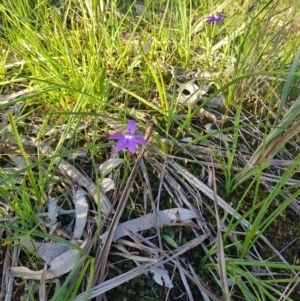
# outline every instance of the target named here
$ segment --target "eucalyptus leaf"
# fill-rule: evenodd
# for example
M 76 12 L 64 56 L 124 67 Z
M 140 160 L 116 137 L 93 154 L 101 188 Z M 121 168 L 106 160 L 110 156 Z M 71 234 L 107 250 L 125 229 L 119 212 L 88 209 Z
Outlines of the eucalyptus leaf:
M 150 270 L 150 272 L 154 274 L 153 278 L 159 285 L 164 286 L 165 286 L 170 289 L 174 287 L 166 269 L 165 269 L 161 267 L 156 267 Z
M 99 170 L 100 175 L 103 176 L 107 174 L 113 169 L 119 166 L 123 161 L 123 159 L 119 158 L 115 158 L 107 160 L 100 165 Z
M 161 234 L 161 237 L 170 245 L 175 248 L 178 248 L 178 245 L 177 244 L 172 237 L 166 234 Z
M 88 210 L 88 206 L 85 194 L 86 194 L 84 190 L 80 189 L 81 190 L 76 191 L 74 198 L 75 206 L 76 219 L 74 232 L 72 236 L 76 239 L 80 239 L 83 233 L 84 229 L 86 225 Z

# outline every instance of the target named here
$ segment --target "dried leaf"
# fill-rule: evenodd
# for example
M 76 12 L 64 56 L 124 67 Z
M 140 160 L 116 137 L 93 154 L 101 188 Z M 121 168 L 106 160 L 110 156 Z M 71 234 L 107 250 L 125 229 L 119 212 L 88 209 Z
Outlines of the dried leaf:
M 88 154 L 88 152 L 86 151 L 76 151 L 72 153 L 67 155 L 66 157 L 69 161 L 81 158 L 86 158 Z
M 167 271 L 163 268 L 159 267 L 156 267 L 150 270 L 150 272 L 154 274 L 153 278 L 159 285 L 164 286 L 170 289 L 173 288 L 173 285 L 171 280 L 169 276 Z
M 194 140 L 193 139 L 192 137 L 186 137 L 184 138 L 179 140 L 180 142 L 189 143 Z
M 49 199 L 48 210 L 48 216 L 50 220 L 50 233 L 54 232 L 56 230 L 57 226 L 57 219 L 56 219 L 58 215 L 58 207 L 57 202 L 58 204 L 58 200 L 59 199 L 50 197 Z
M 103 176 L 107 174 L 113 169 L 120 165 L 123 161 L 123 159 L 119 158 L 115 158 L 107 160 L 100 165 L 99 170 L 100 174 Z
M 178 82 L 177 83 L 180 87 L 179 89 L 178 102 L 182 104 L 186 104 L 193 105 L 198 101 L 202 99 L 202 96 L 206 94 L 208 90 L 206 90 L 206 85 L 203 90 L 199 88 L 196 84 L 190 82 L 182 84 L 183 83 Z M 182 92 L 186 91 L 190 94 L 188 95 L 187 95 Z
M 72 270 L 82 255 L 80 252 L 75 249 L 70 249 L 54 259 L 50 264 L 51 268 L 47 270 L 52 273 L 55 277 L 59 277 L 67 273 Z M 87 242 L 87 239 L 81 246 L 83 249 Z
M 165 224 L 168 224 L 172 222 L 180 220 L 181 222 L 185 221 L 189 221 L 193 218 L 199 218 L 196 212 L 194 212 L 188 209 L 180 208 L 175 208 L 169 209 L 163 211 L 159 211 L 158 214 L 151 213 L 142 216 L 138 218 L 127 221 L 118 225 L 115 232 L 114 231 L 113 240 L 116 240 L 122 237 L 127 235 L 124 228 L 129 230 L 133 232 L 141 231 L 149 229 L 153 227 L 161 227 Z M 109 232 L 109 230 L 100 236 L 100 240 L 105 240 Z
M 8 123 L 8 119 L 7 118 L 8 114 L 10 114 L 15 118 L 17 118 L 19 115 L 21 110 L 24 105 L 24 103 L 22 102 L 20 102 L 8 107 L 5 111 L 1 113 L 1 119 L 0 124 L 2 125 L 6 125 Z
M 22 156 L 10 156 L 11 161 L 13 161 L 17 168 L 22 169 L 27 167 L 27 164 L 25 160 Z
M 100 185 L 101 189 L 105 192 L 107 192 L 115 188 L 115 181 L 109 178 L 104 178 L 101 183 Z
M 70 249 L 70 247 L 64 244 L 58 243 L 43 243 L 35 242 L 36 248 L 37 246 L 37 251 L 41 258 L 48 264 L 50 264 L 52 260 L 53 260 Z
M 84 190 L 80 189 L 81 190 L 76 191 L 74 198 L 75 207 L 76 219 L 74 232 L 72 236 L 76 239 L 80 239 L 83 233 L 86 223 L 88 211 L 88 206 L 85 195 L 86 194 Z
M 189 301 L 194 301 L 194 299 L 188 282 L 187 279 L 186 275 L 187 274 L 190 274 L 186 270 L 181 264 L 178 258 L 177 257 L 174 261 L 179 268 L 178 268 L 181 279 L 182 282 L 185 288 L 187 296 Z M 196 282 L 197 280 L 195 279 L 198 279 L 194 277 L 194 281 Z M 183 263 L 186 267 L 186 263 L 184 262 Z M 186 272 L 186 274 L 184 273 Z
M 206 105 L 206 107 L 210 108 L 211 109 L 219 109 L 223 107 L 224 107 L 226 99 L 225 99 L 224 95 L 220 94 L 221 95 L 217 95 L 217 96 L 212 98 Z
M 32 88 L 27 88 L 4 96 L 0 95 L 0 101 L 1 105 L 7 104 L 8 103 L 21 96 L 30 93 L 28 92 L 33 92 L 39 88 L 36 87 L 30 87 Z M 6 68 L 12 68 L 17 62 L 14 63 L 6 65 Z M 22 60 L 21 62 L 23 62 Z
M 42 243 L 31 240 L 27 237 L 23 237 L 20 242 L 22 246 L 26 247 L 29 250 L 33 252 L 37 251 L 37 252 L 42 259 L 48 264 L 50 264 L 52 260 L 69 250 L 70 250 L 70 247 L 64 244 L 58 243 L 52 242 L 54 243 Z
M 214 137 L 221 140 L 229 142 L 233 142 L 233 139 L 229 137 L 229 136 L 222 133 L 217 133 L 212 136 Z M 205 125 L 205 132 L 207 133 L 211 133 L 216 131 L 212 129 L 211 130 L 212 124 L 209 123 Z

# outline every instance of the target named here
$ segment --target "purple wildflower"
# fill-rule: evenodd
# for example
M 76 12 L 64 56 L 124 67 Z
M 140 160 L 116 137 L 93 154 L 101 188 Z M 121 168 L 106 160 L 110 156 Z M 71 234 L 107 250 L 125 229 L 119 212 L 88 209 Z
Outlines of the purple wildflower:
M 205 18 L 208 20 L 205 20 L 209 23 L 217 22 L 218 23 L 225 18 L 226 18 L 226 15 L 219 13 L 217 13 L 216 16 L 212 15 L 214 16 L 209 16 Z
M 130 120 L 128 123 L 126 130 L 127 130 L 127 134 L 125 135 L 121 133 L 116 133 L 108 137 L 108 139 L 113 140 L 118 140 L 115 149 L 118 152 L 122 150 L 127 147 L 131 153 L 135 153 L 137 143 L 144 145 L 146 144 L 146 142 L 144 138 L 140 136 L 136 136 L 134 135 L 136 130 L 136 123 L 134 120 Z

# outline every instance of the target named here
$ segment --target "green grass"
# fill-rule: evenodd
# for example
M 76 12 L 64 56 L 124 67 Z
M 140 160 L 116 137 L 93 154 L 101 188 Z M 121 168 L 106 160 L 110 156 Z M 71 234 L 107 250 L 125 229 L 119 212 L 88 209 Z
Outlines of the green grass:
M 14 300 L 88 300 L 89 293 L 97 296 L 106 291 L 109 300 L 124 300 L 215 300 L 222 297 L 227 300 L 297 300 L 300 296 L 298 283 L 299 217 L 299 103 L 300 14 L 296 9 L 297 1 L 279 0 L 215 1 L 191 0 L 139 1 L 67 0 L 55 5 L 53 1 L 8 0 L 0 4 L 0 91 L 1 122 L 0 127 L 0 227 L 1 231 L 0 246 L 2 278 L 1 292 Z M 103 243 L 98 236 L 109 230 L 118 212 L 108 212 L 102 204 L 106 196 L 116 211 L 120 200 L 126 201 L 126 205 L 120 216 L 122 222 L 172 208 L 184 208 L 197 213 L 198 218 L 186 222 L 177 217 L 174 223 L 138 232 L 139 239 L 132 234 L 105 246 L 111 250 L 108 259 L 103 256 Z M 45 272 L 36 280 L 21 274 L 9 276 L 9 267 L 26 267 L 33 271 L 43 271 L 44 262 L 36 247 L 24 245 L 25 237 L 32 242 L 59 243 L 77 251 L 78 259 L 69 271 L 46 280 Z M 127 150 L 114 153 L 114 141 L 107 139 L 110 134 L 124 130 L 129 119 L 136 120 L 138 133 L 143 136 L 149 123 L 153 123 L 153 130 L 136 175 L 132 174 L 141 149 L 134 156 Z M 75 224 L 79 219 L 74 200 L 76 193 L 81 187 L 87 192 L 88 216 L 82 238 L 73 238 Z M 174 288 L 169 289 L 156 283 L 152 274 L 144 274 L 152 258 L 156 258 L 169 272 Z M 208 86 L 208 93 L 199 101 L 192 103 L 193 95 L 180 102 L 180 93 L 186 96 L 191 83 Z M 104 177 L 97 172 L 101 163 L 117 156 L 125 160 Z M 207 239 L 175 258 L 169 259 L 196 237 L 209 233 Z M 182 70 L 202 72 L 206 75 L 195 80 L 179 78 Z M 220 11 L 228 17 L 218 23 L 207 24 L 206 17 Z M 211 101 L 221 94 L 225 100 L 223 107 L 209 108 Z M 102 185 L 106 176 L 113 180 L 115 188 L 104 192 Z M 58 210 L 54 219 L 49 218 L 49 204 L 57 201 Z M 135 177 L 132 186 L 124 189 L 131 174 Z M 109 280 L 118 277 L 117 287 L 111 286 Z M 122 274 L 127 272 L 128 279 L 121 279 Z

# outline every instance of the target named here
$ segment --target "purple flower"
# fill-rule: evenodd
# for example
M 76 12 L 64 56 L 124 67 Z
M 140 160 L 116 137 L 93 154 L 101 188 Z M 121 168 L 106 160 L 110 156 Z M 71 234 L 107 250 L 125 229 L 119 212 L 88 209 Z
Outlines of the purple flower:
M 218 23 L 225 18 L 226 18 L 226 15 L 219 13 L 217 13 L 216 16 L 209 16 L 205 18 L 208 20 L 205 20 L 209 23 L 217 22 Z
M 121 133 L 116 133 L 108 137 L 108 139 L 113 140 L 118 140 L 115 149 L 118 152 L 122 150 L 127 147 L 131 153 L 135 153 L 137 143 L 144 145 L 146 144 L 146 142 L 144 138 L 140 136 L 135 136 L 134 134 L 136 130 L 136 123 L 134 120 L 130 120 L 128 123 L 126 130 L 127 130 L 127 134 L 125 135 Z

